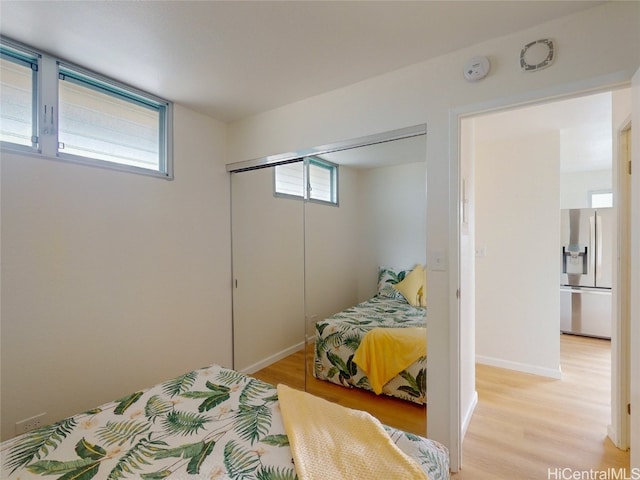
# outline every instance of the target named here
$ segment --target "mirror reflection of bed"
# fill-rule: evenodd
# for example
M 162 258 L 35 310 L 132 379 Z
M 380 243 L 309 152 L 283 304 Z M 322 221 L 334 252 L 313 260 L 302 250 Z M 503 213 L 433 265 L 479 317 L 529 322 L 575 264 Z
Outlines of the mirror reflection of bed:
M 232 231 L 234 286 L 234 368 L 258 377 L 272 384 L 283 383 L 352 408 L 367 410 L 386 424 L 422 435 L 426 435 L 426 342 L 424 301 L 426 292 L 424 269 L 426 258 L 426 135 L 422 135 L 313 156 L 338 165 L 338 206 L 275 196 L 273 167 L 232 174 Z M 374 372 L 400 366 L 406 367 L 390 381 Z M 374 352 L 380 351 L 381 340 L 391 361 L 379 363 L 376 371 Z M 392 287 L 391 283 L 406 280 L 398 285 L 404 294 Z

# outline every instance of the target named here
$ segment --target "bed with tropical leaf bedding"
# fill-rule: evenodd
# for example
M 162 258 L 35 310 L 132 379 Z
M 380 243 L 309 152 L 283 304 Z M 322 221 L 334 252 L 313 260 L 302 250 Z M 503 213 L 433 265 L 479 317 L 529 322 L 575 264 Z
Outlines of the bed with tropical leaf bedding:
M 23 480 L 46 477 L 61 480 L 118 479 L 236 479 L 277 480 L 298 479 L 289 442 L 283 422 L 276 387 L 232 370 L 213 365 L 132 394 L 118 400 L 6 441 L 1 444 L 2 463 L 1 478 Z M 431 480 L 449 479 L 448 452 L 440 443 L 384 426 L 391 441 L 416 462 Z
M 381 267 L 378 274 L 378 291 L 376 296 L 316 323 L 314 363 L 314 374 L 316 378 L 351 388 L 359 388 L 421 404 L 426 404 L 426 310 L 424 299 L 426 291 L 426 275 L 422 265 L 409 270 Z M 391 373 L 382 381 L 373 381 L 372 373 L 358 358 L 364 340 L 382 329 L 410 329 L 421 341 L 413 340 L 413 348 L 410 353 L 407 346 L 399 343 L 396 348 L 378 348 L 378 361 L 382 364 L 391 363 L 403 354 L 414 354 L 411 358 Z

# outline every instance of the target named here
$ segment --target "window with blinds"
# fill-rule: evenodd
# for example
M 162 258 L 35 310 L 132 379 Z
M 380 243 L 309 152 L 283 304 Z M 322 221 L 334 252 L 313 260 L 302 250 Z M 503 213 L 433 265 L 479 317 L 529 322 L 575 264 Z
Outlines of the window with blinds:
M 66 155 L 75 155 L 158 171 L 166 171 L 164 153 L 160 147 L 160 139 L 164 122 L 165 108 L 163 104 L 135 96 L 124 90 L 94 79 L 71 69 L 60 66 L 59 71 L 58 93 L 59 117 L 59 152 Z
M 1 63 L 1 92 L 0 137 L 3 149 L 17 150 L 30 148 L 32 152 L 65 160 L 168 178 L 172 178 L 172 103 L 58 59 L 42 52 L 33 52 L 28 48 L 3 37 L 0 40 Z
M 38 68 L 38 57 L 0 43 L 0 141 L 7 143 L 35 149 L 37 143 L 36 132 L 36 110 L 37 102 L 36 91 Z
M 308 157 L 297 162 L 279 165 L 274 168 L 275 188 L 275 196 L 299 198 L 306 200 L 328 203 L 338 205 L 338 166 L 319 157 Z
M 335 190 L 335 177 L 337 173 L 337 167 L 332 164 L 312 158 L 308 164 L 308 176 L 309 180 L 308 191 L 308 196 L 310 199 L 333 203 L 337 201 Z
M 275 176 L 275 191 L 276 195 L 285 196 L 290 196 L 304 198 L 305 194 L 304 167 L 304 163 L 302 159 L 298 162 L 279 165 L 274 168 Z

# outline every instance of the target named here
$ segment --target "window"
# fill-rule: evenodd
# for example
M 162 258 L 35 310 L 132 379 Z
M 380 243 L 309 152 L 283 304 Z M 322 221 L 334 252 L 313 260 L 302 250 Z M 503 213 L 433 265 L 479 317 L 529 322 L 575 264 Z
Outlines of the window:
M 275 192 L 277 196 L 302 198 L 308 200 L 334 204 L 338 204 L 337 187 L 338 166 L 318 157 L 307 157 L 296 162 L 275 166 Z
M 595 191 L 589 192 L 589 199 L 591 208 L 607 208 L 613 206 L 613 194 L 611 190 L 605 191 Z
M 309 160 L 308 169 L 309 186 L 308 187 L 310 199 L 334 203 L 336 203 L 335 194 L 335 178 L 337 166 L 313 158 Z
M 164 170 L 164 152 L 160 151 L 160 135 L 164 112 L 163 105 L 131 94 L 123 90 L 95 80 L 69 68 L 59 66 L 59 148 L 60 153 L 76 155 L 154 170 Z
M 304 179 L 303 168 L 304 164 L 302 160 L 297 162 L 275 166 L 275 192 L 278 194 L 287 196 L 304 197 Z
M 37 101 L 36 92 L 38 65 L 38 58 L 34 55 L 0 43 L 0 141 L 12 144 L 34 148 L 36 144 L 36 111 Z
M 3 38 L 0 44 L 2 51 L 2 147 L 12 149 L 27 146 L 43 155 L 92 165 L 172 178 L 171 138 L 172 124 L 171 117 L 172 105 L 168 102 L 42 53 L 38 53 L 40 61 L 12 42 Z M 40 81 L 36 81 L 36 74 L 40 74 Z

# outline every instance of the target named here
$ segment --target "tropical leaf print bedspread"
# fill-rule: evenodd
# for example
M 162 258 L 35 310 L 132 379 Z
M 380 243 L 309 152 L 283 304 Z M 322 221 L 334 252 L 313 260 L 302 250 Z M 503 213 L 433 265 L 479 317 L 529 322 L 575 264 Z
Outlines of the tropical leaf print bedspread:
M 44 477 L 59 480 L 120 479 L 188 479 L 293 480 L 297 478 L 274 387 L 251 377 L 215 365 L 188 373 L 147 390 L 137 392 L 103 406 L 22 435 L 1 443 L 2 479 L 25 480 Z M 448 479 L 448 450 L 436 442 L 386 427 L 399 447 L 415 459 L 433 480 Z
M 314 374 L 316 378 L 348 387 L 354 387 L 373 391 L 366 375 L 353 361 L 353 357 L 365 334 L 374 328 L 405 327 L 426 327 L 426 309 L 422 307 L 415 307 L 400 299 L 381 296 L 377 296 L 316 323 L 316 335 L 314 361 Z M 426 403 L 426 357 L 422 357 L 387 383 L 383 389 L 383 394 L 422 404 Z

